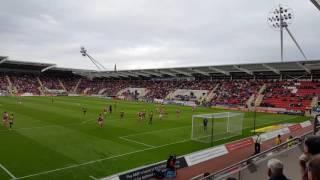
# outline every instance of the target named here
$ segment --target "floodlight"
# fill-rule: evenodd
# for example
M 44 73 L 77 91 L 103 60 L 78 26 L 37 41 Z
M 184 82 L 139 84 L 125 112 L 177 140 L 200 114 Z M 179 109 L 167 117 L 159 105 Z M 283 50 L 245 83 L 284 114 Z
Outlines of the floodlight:
M 82 55 L 83 56 L 87 56 L 90 60 L 97 68 L 99 70 L 106 70 L 106 68 L 100 63 L 88 54 L 86 49 L 82 46 L 81 48 L 80 46 L 80 52 Z
M 288 33 L 298 48 L 300 52 L 307 61 L 307 57 L 306 56 L 292 34 L 289 30 L 288 26 L 292 24 L 294 16 L 293 15 L 293 10 L 287 6 L 281 4 L 271 10 L 267 18 L 268 23 L 271 28 L 275 30 L 280 31 L 281 52 L 281 61 L 283 61 L 283 29 L 285 29 Z

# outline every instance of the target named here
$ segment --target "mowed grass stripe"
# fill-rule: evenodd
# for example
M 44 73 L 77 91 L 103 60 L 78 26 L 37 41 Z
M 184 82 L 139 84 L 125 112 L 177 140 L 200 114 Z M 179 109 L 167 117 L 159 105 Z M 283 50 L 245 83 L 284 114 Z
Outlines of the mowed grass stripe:
M 39 143 L 32 139 L 22 135 L 18 133 L 13 132 L 10 134 L 3 134 L 0 136 L 0 140 L 3 144 L 0 150 L 0 155 L 1 163 L 11 171 L 16 176 L 20 176 L 25 174 L 29 174 L 31 172 L 36 172 L 40 170 L 52 169 L 52 168 L 64 166 L 64 165 L 76 163 L 77 162 Z

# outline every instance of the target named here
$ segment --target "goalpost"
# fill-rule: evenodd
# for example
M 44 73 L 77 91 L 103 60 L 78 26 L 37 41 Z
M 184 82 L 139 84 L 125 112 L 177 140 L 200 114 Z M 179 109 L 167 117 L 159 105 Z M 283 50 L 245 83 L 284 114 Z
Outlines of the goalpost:
M 242 134 L 244 113 L 234 112 L 224 112 L 220 113 L 204 114 L 194 115 L 192 116 L 192 120 L 191 139 L 195 141 L 203 142 L 208 143 L 235 136 L 240 135 Z

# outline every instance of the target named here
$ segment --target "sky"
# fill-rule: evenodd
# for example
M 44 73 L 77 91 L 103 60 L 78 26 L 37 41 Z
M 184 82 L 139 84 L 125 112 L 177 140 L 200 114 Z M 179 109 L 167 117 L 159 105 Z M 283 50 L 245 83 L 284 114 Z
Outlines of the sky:
M 267 62 L 280 61 L 280 33 L 269 27 L 267 20 L 270 11 L 276 7 L 279 3 L 284 4 L 293 9 L 294 19 L 289 28 L 299 43 L 309 59 L 320 59 L 320 11 L 308 0 L 236 0 L 230 1 L 216 0 L 66 0 L 1 0 L 0 13 L 0 56 L 7 56 L 13 60 L 53 63 L 61 67 L 89 69 L 96 69 L 88 58 L 81 56 L 79 47 L 83 46 L 87 49 L 89 54 L 111 71 L 116 63 L 118 69 L 135 69 L 177 67 Z M 284 54 L 285 61 L 302 60 L 304 59 L 287 33 L 284 34 Z

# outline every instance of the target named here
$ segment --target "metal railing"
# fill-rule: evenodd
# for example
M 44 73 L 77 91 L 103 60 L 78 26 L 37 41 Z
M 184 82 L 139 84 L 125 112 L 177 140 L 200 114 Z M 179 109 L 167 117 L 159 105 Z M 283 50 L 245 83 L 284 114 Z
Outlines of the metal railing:
M 210 174 L 206 176 L 204 174 L 200 174 L 192 178 L 191 180 L 219 180 L 227 177 L 234 174 L 239 173 L 239 178 L 240 176 L 240 172 L 245 169 L 246 169 L 251 165 L 267 159 L 268 158 L 277 154 L 280 154 L 289 150 L 295 148 L 303 143 L 306 137 L 313 135 L 313 131 L 310 131 L 300 136 L 294 138 L 289 141 L 285 142 L 281 144 L 271 148 L 256 155 L 254 155 L 246 159 L 227 167 L 216 172 Z M 239 180 L 241 179 L 240 177 Z

